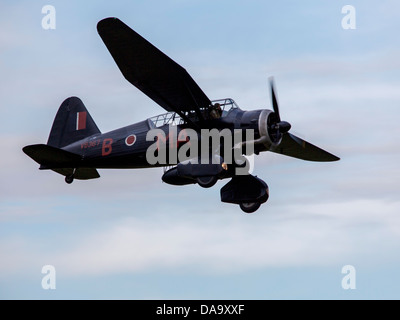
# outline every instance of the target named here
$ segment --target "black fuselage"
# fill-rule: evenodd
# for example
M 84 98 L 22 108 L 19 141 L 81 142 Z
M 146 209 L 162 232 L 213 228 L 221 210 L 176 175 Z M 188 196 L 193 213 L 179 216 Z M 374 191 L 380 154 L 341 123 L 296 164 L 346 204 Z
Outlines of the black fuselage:
M 66 146 L 61 149 L 80 155 L 82 160 L 79 167 L 106 168 L 144 168 L 170 165 L 174 165 L 177 163 L 156 164 L 150 165 L 146 158 L 146 153 L 149 147 L 156 142 L 157 138 L 147 142 L 146 137 L 149 131 L 155 129 L 159 129 L 163 131 L 168 142 L 172 125 L 166 124 L 156 128 L 151 120 L 148 119 L 113 131 L 100 134 L 95 134 Z M 240 129 L 244 133 L 246 129 L 254 129 L 254 139 L 259 138 L 258 121 L 261 110 L 249 111 L 245 111 L 238 108 L 230 110 L 224 117 L 207 121 L 206 126 L 202 125 L 202 130 L 213 129 L 221 130 L 228 129 L 233 132 L 234 129 Z M 182 124 L 174 126 L 178 135 L 184 129 L 196 129 L 192 125 Z M 187 141 L 178 141 L 177 146 L 179 148 Z M 201 139 L 200 130 L 196 130 L 198 133 L 199 141 Z M 163 147 L 170 146 L 167 142 Z

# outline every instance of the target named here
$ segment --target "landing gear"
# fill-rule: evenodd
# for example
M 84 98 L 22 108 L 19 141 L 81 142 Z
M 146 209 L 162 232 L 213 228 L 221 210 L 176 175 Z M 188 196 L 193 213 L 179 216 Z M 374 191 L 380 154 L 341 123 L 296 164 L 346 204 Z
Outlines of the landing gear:
M 73 169 L 72 173 L 68 175 L 65 177 L 65 181 L 67 184 L 71 184 L 74 180 L 75 172 L 76 172 L 76 168 L 74 169 Z
M 65 177 L 65 181 L 67 184 L 71 184 L 74 180 L 74 174 L 70 174 L 72 175 L 68 175 Z
M 243 175 L 241 176 L 234 176 L 221 190 L 221 201 L 228 203 L 236 204 L 240 206 L 241 210 L 247 213 L 252 213 L 259 209 L 261 205 L 267 201 L 269 196 L 269 190 L 267 184 L 262 180 L 254 176 L 250 175 Z
M 252 213 L 259 209 L 259 208 L 261 205 L 261 203 L 257 202 L 249 203 L 243 202 L 245 203 L 240 203 L 240 207 L 242 210 L 243 211 L 247 213 Z
M 201 187 L 205 188 L 209 188 L 215 185 L 218 180 L 219 179 L 215 176 L 208 176 L 204 177 L 197 177 L 197 182 Z

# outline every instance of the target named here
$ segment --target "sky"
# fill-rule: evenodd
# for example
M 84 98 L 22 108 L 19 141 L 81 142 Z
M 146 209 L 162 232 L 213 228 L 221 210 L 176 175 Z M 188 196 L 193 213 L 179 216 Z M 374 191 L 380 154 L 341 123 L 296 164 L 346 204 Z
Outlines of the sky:
M 393 0 L 307 1 L 170 0 L 130 1 L 5 1 L 0 2 L 0 105 L 2 113 L 0 131 L 2 153 L 0 164 L 0 299 L 385 299 L 400 299 L 400 177 L 399 160 L 400 74 L 399 3 Z M 242 110 L 272 109 L 267 78 L 274 75 L 282 119 L 292 123 L 291 132 L 340 157 L 341 161 L 328 163 L 308 162 L 267 152 L 255 157 L 254 173 L 269 184 L 270 199 L 254 214 L 244 214 L 237 205 L 221 203 L 219 191 L 228 181 L 224 179 L 208 190 L 195 185 L 179 187 L 161 183 L 162 169 L 128 170 L 98 170 L 102 178 L 66 185 L 63 177 L 51 171 L 38 171 L 38 165 L 21 151 L 25 145 L 46 143 L 57 109 L 65 98 L 75 96 L 81 98 L 101 131 L 107 132 L 165 112 L 162 108 L 125 80 L 96 31 L 97 21 L 112 16 L 119 18 L 186 69 L 210 99 L 233 98 Z M 52 5 L 55 9 L 55 29 L 44 29 L 42 7 Z M 355 8 L 355 29 L 344 29 L 342 23 L 348 13 L 341 13 L 346 4 Z M 49 264 L 54 270 L 55 289 L 47 289 L 41 284 L 48 274 L 41 269 Z M 351 265 L 354 273 L 342 273 L 343 267 Z M 346 281 L 351 281 L 355 288 L 344 289 Z

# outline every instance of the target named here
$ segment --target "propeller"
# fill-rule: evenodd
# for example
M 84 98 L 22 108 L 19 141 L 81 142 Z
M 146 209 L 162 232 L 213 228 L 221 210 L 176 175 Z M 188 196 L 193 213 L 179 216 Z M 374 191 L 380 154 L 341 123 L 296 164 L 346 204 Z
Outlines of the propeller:
M 275 141 L 279 141 L 282 137 L 283 134 L 288 132 L 291 128 L 291 124 L 286 121 L 282 121 L 280 117 L 279 107 L 278 105 L 277 98 L 276 96 L 274 86 L 275 88 L 273 76 L 269 78 L 271 92 L 272 104 L 274 113 L 271 119 L 270 123 L 268 123 L 268 130 L 272 138 L 273 136 L 275 140 Z
M 267 128 L 270 139 L 279 144 L 270 148 L 270 151 L 301 159 L 311 161 L 318 161 L 322 162 L 327 161 L 338 161 L 340 158 L 306 141 L 290 133 L 291 126 L 290 123 L 281 120 L 280 115 L 279 108 L 275 91 L 274 79 L 270 76 L 269 80 L 270 84 L 273 112 L 267 120 Z
M 274 87 L 274 81 L 272 77 L 269 78 L 273 110 L 261 110 L 258 121 L 258 128 L 260 137 L 255 140 L 247 141 L 236 144 L 233 148 L 240 148 L 247 144 L 253 144 L 258 146 L 259 150 L 264 151 L 269 151 L 300 159 L 304 160 L 321 162 L 330 161 L 338 161 L 340 158 L 304 140 L 290 133 L 291 125 L 290 123 L 281 120 L 277 98 Z

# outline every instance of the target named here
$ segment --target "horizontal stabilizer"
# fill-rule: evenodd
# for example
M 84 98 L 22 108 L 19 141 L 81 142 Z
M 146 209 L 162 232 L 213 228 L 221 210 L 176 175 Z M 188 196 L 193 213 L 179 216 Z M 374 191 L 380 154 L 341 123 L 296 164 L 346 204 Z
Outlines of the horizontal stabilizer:
M 44 168 L 48 169 L 53 168 L 76 167 L 78 163 L 81 159 L 81 156 L 58 148 L 52 147 L 48 145 L 42 144 L 35 145 L 30 145 L 23 148 L 24 153 L 30 157 Z
M 39 169 L 50 169 L 64 176 L 68 176 L 73 174 L 75 179 L 82 179 L 80 180 L 92 179 L 101 177 L 95 168 L 79 168 L 79 163 L 81 159 L 81 156 L 58 148 L 53 147 L 43 144 L 37 144 L 35 145 L 30 145 L 23 148 L 23 152 L 33 159 L 35 161 L 41 165 Z
M 64 176 L 69 176 L 73 174 L 74 178 L 75 179 L 82 180 L 86 180 L 93 179 L 101 177 L 100 176 L 98 172 L 95 168 L 78 168 L 75 170 L 72 168 L 57 168 L 55 169 L 51 169 L 55 172 L 60 174 Z
M 283 134 L 282 142 L 277 146 L 270 149 L 270 151 L 292 157 L 304 160 L 322 162 L 336 161 L 341 159 L 334 155 L 304 140 L 290 133 Z

